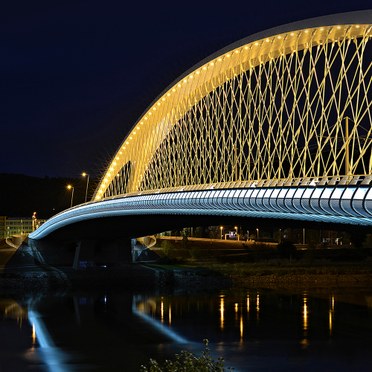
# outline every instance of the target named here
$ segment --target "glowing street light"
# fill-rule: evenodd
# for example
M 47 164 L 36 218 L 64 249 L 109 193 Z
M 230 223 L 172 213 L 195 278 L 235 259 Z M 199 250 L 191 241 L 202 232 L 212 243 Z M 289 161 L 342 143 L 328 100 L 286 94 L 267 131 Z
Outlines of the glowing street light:
M 85 172 L 83 172 L 82 175 L 85 179 L 85 176 L 87 180 L 86 181 L 85 199 L 85 202 L 87 202 L 88 187 L 89 183 L 90 175 Z
M 73 205 L 74 188 L 73 186 L 69 184 L 68 186 L 67 184 L 67 189 L 70 190 L 71 190 L 71 200 L 70 207 L 74 206 Z
M 220 226 L 221 234 L 221 239 L 223 239 L 223 226 Z

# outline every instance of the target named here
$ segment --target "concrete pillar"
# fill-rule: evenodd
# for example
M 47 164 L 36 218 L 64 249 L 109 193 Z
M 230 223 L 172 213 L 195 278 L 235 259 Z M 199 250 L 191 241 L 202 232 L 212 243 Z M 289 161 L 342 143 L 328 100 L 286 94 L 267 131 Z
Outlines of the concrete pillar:
M 97 242 L 94 240 L 81 240 L 76 243 L 72 267 L 76 270 L 90 267 L 95 266 L 96 263 L 95 250 Z
M 80 241 L 76 244 L 74 257 L 73 264 L 73 269 L 76 270 L 77 270 L 79 266 L 79 262 L 81 246 L 81 241 Z

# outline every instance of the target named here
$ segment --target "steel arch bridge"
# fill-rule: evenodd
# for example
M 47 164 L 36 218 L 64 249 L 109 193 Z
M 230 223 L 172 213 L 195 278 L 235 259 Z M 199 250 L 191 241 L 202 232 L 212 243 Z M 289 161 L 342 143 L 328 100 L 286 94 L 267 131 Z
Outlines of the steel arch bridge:
M 372 11 L 368 10 L 316 18 L 277 27 L 249 37 L 229 46 L 199 63 L 169 86 L 146 110 L 124 140 L 110 163 L 95 192 L 92 203 L 63 213 L 62 220 L 78 218 L 88 219 L 97 213 L 110 213 L 110 207 L 113 214 L 168 213 L 235 214 L 277 218 L 312 219 L 328 222 L 336 219 L 341 223 L 372 225 L 372 109 L 371 89 L 372 79 Z

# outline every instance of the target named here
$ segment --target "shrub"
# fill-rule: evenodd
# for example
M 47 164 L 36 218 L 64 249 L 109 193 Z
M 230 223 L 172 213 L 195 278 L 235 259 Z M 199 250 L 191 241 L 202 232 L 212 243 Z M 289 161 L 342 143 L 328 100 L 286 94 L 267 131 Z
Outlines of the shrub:
M 179 354 L 175 354 L 174 360 L 165 360 L 163 364 L 159 364 L 156 360 L 150 359 L 148 367 L 141 364 L 140 372 L 221 372 L 225 371 L 223 358 L 218 358 L 215 362 L 210 355 L 210 351 L 208 347 L 208 340 L 203 340 L 205 346 L 203 352 L 199 357 L 188 351 L 182 350 Z M 231 371 L 232 367 L 227 369 Z

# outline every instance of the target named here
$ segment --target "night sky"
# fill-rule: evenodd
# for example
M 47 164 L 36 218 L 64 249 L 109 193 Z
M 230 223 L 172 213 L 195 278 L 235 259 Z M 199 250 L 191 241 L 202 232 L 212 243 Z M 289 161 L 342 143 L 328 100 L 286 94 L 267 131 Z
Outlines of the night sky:
M 231 43 L 265 29 L 308 18 L 342 12 L 372 8 L 372 0 L 298 1 L 189 1 L 157 2 L 98 0 L 82 1 L 78 0 L 20 1 L 15 0 L 0 6 L 0 118 L 1 124 L 0 173 L 15 173 L 41 177 L 77 177 L 84 170 L 94 176 L 100 175 L 129 130 L 152 101 L 181 74 L 206 57 Z

